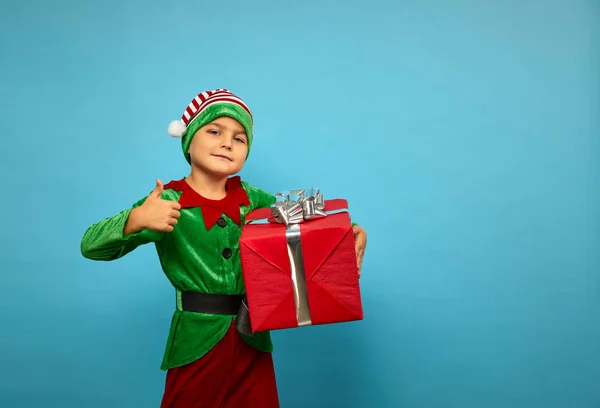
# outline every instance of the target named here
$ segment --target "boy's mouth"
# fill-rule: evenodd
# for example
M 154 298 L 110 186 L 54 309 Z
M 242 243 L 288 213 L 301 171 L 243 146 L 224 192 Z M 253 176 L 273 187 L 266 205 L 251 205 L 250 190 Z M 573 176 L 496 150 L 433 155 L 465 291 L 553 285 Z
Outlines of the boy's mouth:
M 217 155 L 213 154 L 214 157 L 222 158 L 228 160 L 228 161 L 232 161 L 233 160 L 229 157 L 225 155 L 221 155 L 219 154 Z

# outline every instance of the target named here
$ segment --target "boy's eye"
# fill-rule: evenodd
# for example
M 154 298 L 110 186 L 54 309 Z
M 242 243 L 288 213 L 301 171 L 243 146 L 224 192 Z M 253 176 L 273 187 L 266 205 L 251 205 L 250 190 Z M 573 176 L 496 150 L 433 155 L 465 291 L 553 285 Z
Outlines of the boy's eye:
M 245 140 L 242 138 L 238 137 L 234 139 L 242 143 L 245 143 Z
M 214 135 L 218 134 L 218 130 L 209 130 L 209 133 Z

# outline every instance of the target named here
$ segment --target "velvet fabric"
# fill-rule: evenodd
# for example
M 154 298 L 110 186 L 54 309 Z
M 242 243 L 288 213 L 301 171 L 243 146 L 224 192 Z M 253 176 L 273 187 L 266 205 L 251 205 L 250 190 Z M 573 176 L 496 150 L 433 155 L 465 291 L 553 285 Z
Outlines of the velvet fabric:
M 233 316 L 213 315 L 181 311 L 180 291 L 194 291 L 223 294 L 245 294 L 245 289 L 239 253 L 239 241 L 242 229 L 239 224 L 226 214 L 219 215 L 222 220 L 209 227 L 205 222 L 201 207 L 193 206 L 182 208 L 178 223 L 169 234 L 146 229 L 124 237 L 123 231 L 131 210 L 144 202 L 145 196 L 128 208 L 89 227 L 81 240 L 81 253 L 88 259 L 107 261 L 119 259 L 142 245 L 153 244 L 156 248 L 162 269 L 175 290 L 177 302 L 172 318 L 161 368 L 165 370 L 192 362 L 203 356 L 221 340 L 229 328 Z M 243 226 L 244 217 L 253 209 L 270 207 L 275 201 L 275 196 L 235 178 L 229 185 L 238 185 L 243 194 L 235 188 L 228 190 L 228 197 L 233 199 L 239 210 L 240 222 Z M 242 335 L 243 339 L 250 345 L 261 351 L 271 352 L 273 348 L 269 332 L 261 332 L 250 337 Z M 179 201 L 185 192 L 169 188 L 163 191 L 162 198 L 166 200 Z M 181 180 L 170 185 L 181 186 Z M 226 207 L 230 202 L 221 203 Z M 141 289 L 131 288 L 132 292 Z M 241 196 L 243 204 L 239 204 Z
M 182 193 L 178 201 L 182 208 L 190 208 L 197 207 L 201 208 L 202 214 L 206 229 L 210 230 L 214 225 L 222 214 L 226 214 L 231 220 L 241 227 L 240 205 L 246 206 L 250 205 L 249 199 L 245 190 L 241 188 L 240 177 L 232 177 L 226 182 L 227 196 L 220 200 L 214 200 L 206 198 L 197 193 L 187 182 L 185 179 L 170 182 L 163 187 L 166 189 L 171 189 Z
M 165 388 L 160 408 L 279 408 L 278 394 L 272 355 L 257 350 L 249 346 L 241 339 L 233 325 L 231 325 L 226 335 L 211 351 L 201 358 L 187 365 L 169 370 L 166 376 Z

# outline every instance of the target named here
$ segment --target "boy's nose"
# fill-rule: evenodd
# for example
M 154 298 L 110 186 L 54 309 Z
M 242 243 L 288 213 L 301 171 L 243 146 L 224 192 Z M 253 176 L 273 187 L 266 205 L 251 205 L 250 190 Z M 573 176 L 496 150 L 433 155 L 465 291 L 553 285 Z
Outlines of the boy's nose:
M 222 147 L 226 149 L 231 150 L 232 144 L 232 142 L 228 139 L 230 138 L 224 138 L 224 140 L 222 142 Z

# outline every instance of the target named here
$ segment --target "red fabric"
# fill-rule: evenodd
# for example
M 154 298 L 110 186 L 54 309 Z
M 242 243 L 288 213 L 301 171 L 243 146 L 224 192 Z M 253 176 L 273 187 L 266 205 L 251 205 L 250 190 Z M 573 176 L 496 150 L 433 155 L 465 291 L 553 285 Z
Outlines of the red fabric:
M 228 179 L 226 184 L 227 192 L 226 197 L 220 200 L 213 200 L 205 198 L 199 194 L 183 179 L 169 182 L 163 188 L 182 192 L 179 201 L 178 201 L 182 208 L 201 207 L 202 214 L 207 230 L 211 229 L 222 214 L 226 215 L 233 221 L 241 226 L 240 205 L 251 205 L 246 192 L 241 186 L 241 178 L 237 176 Z
M 359 320 L 363 319 L 363 315 L 353 234 L 349 214 L 346 212 L 329 215 L 322 219 L 305 222 L 300 225 L 302 250 L 310 314 L 313 325 Z M 297 327 L 296 313 L 290 263 L 284 225 L 273 223 L 266 224 L 250 224 L 243 227 L 240 243 L 240 253 L 252 328 L 256 332 Z
M 223 339 L 207 354 L 200 359 L 187 365 L 171 369 L 167 372 L 165 389 L 160 408 L 279 408 L 278 395 L 271 353 L 261 352 L 248 345 L 240 336 L 232 325 Z
M 249 108 L 243 100 L 226 89 L 217 89 L 210 91 L 206 91 L 199 94 L 190 102 L 181 118 L 182 121 L 186 127 L 189 126 L 190 122 L 193 120 L 211 104 L 222 102 L 228 102 L 237 104 L 247 111 L 252 118 L 252 114 Z

